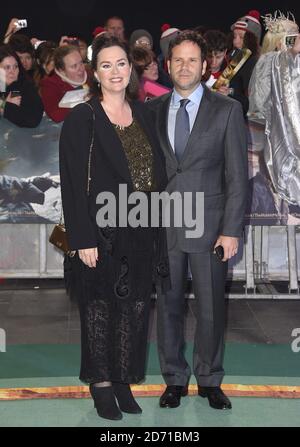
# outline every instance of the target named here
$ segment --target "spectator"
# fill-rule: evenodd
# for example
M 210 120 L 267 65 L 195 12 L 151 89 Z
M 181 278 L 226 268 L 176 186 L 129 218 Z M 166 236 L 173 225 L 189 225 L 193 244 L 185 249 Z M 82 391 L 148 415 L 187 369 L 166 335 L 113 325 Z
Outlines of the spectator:
M 169 24 L 165 24 L 161 26 L 162 35 L 161 33 L 160 44 L 161 53 L 158 57 L 158 63 L 160 74 L 162 84 L 168 88 L 172 88 L 173 84 L 168 73 L 167 65 L 167 61 L 169 45 L 173 39 L 174 40 L 176 38 L 180 31 L 178 28 L 171 28 Z
M 146 30 L 142 29 L 138 29 L 133 32 L 130 37 L 129 42 L 130 48 L 135 48 L 133 47 L 137 46 L 145 47 L 151 50 L 153 49 L 153 39 L 151 34 Z
M 112 16 L 106 20 L 104 27 L 107 32 L 116 37 L 124 41 L 126 40 L 125 35 L 125 30 L 124 23 L 123 19 L 117 16 Z
M 222 32 L 218 30 L 208 30 L 203 36 L 207 43 L 208 54 L 207 57 L 208 69 L 210 76 L 209 81 L 208 79 L 207 84 L 210 88 L 219 77 L 225 68 L 227 64 L 226 56 L 227 52 L 227 39 L 226 35 Z
M 140 82 L 139 95 L 139 99 L 144 102 L 151 98 L 159 96 L 169 92 L 171 90 L 169 88 L 165 87 L 157 82 L 159 78 L 158 65 L 157 60 L 155 55 L 152 51 L 141 46 L 136 46 L 132 51 L 133 64 L 135 68 L 139 78 Z
M 61 46 L 55 50 L 54 61 L 55 68 L 53 74 L 42 79 L 40 86 L 41 95 L 47 115 L 55 122 L 62 122 L 70 112 L 71 108 L 60 108 L 59 103 L 66 93 L 66 92 L 87 87 L 87 73 L 78 46 Z
M 19 127 L 24 127 L 33 128 L 38 126 L 43 116 L 43 107 L 42 102 L 32 81 L 28 80 L 25 75 L 23 68 L 16 53 L 11 49 L 9 45 L 4 45 L 0 47 L 0 68 L 5 72 L 5 83 L 6 91 L 0 107 L 0 116 L 2 116 Z
M 34 74 L 36 66 L 35 61 L 35 51 L 33 46 L 30 40 L 26 35 L 20 34 L 14 34 L 9 40 L 9 44 L 19 57 L 22 65 L 25 71 L 28 78 L 33 79 Z
M 40 89 L 40 84 L 43 78 L 52 74 L 53 74 L 55 66 L 54 65 L 54 54 L 57 47 L 56 43 L 51 41 L 46 41 L 41 43 L 38 47 L 36 51 L 36 57 L 37 65 L 34 76 L 34 81 L 38 89 Z
M 85 64 L 88 63 L 87 55 L 88 47 L 87 43 L 82 37 L 78 37 L 79 47 L 80 53 L 82 57 L 82 59 Z

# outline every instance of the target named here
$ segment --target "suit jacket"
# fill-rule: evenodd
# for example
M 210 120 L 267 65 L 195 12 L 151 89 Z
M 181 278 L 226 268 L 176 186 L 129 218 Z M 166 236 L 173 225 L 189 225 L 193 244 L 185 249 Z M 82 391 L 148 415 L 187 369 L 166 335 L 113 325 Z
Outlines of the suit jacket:
M 95 124 L 93 120 L 93 114 L 89 106 L 82 104 L 75 107 L 66 119 L 63 125 L 60 140 L 60 167 L 62 198 L 68 241 L 72 250 L 92 248 L 98 246 L 98 229 L 96 221 L 96 215 L 99 207 L 96 203 L 96 198 L 100 192 L 111 192 L 118 198 L 120 184 L 127 184 L 128 194 L 133 193 L 133 186 L 126 156 L 120 140 L 116 131 L 102 108 L 97 96 L 89 101 L 95 113 Z M 138 121 L 148 138 L 151 145 L 154 159 L 154 173 L 158 192 L 163 190 L 167 183 L 164 158 L 159 146 L 152 120 L 151 114 L 144 104 L 134 100 L 131 105 L 134 118 Z M 90 196 L 87 195 L 89 151 L 92 139 L 93 129 L 95 138 L 92 151 L 91 170 Z M 124 239 L 127 234 L 126 229 L 119 228 L 117 232 L 124 233 Z
M 167 229 L 169 250 L 177 245 L 183 251 L 192 253 L 212 250 L 219 235 L 240 237 L 243 229 L 244 217 L 247 198 L 248 171 L 247 162 L 247 134 L 241 105 L 236 101 L 220 94 L 214 93 L 204 86 L 204 92 L 195 123 L 182 159 L 179 165 L 169 141 L 168 134 L 168 114 L 172 92 L 147 103 L 154 116 L 161 146 L 165 155 L 168 180 L 167 192 L 171 193 L 177 191 L 181 193 L 192 192 L 193 196 L 192 208 L 195 213 L 195 192 L 204 192 L 204 235 L 195 239 L 186 237 L 186 227 Z

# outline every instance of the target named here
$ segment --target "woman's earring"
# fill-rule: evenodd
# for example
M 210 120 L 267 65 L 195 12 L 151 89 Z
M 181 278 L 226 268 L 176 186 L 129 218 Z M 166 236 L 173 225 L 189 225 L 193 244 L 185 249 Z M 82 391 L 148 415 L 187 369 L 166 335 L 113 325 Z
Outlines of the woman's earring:
M 100 86 L 100 81 L 98 77 L 98 75 L 94 74 L 94 76 L 97 82 L 98 86 Z

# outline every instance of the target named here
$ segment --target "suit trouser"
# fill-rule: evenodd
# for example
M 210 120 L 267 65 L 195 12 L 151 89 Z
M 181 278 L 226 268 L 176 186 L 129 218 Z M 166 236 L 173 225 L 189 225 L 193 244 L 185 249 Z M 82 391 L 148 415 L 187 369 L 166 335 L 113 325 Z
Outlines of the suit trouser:
M 167 385 L 179 385 L 183 386 L 187 384 L 191 375 L 191 369 L 186 360 L 184 354 L 185 343 L 184 338 L 185 290 L 187 282 L 188 260 L 190 264 L 193 281 L 193 287 L 196 303 L 195 309 L 196 325 L 193 359 L 193 369 L 198 385 L 203 386 L 219 386 L 224 376 L 223 364 L 224 348 L 225 314 L 225 286 L 228 264 L 219 260 L 215 254 L 207 252 L 201 253 L 186 253 L 176 248 L 169 251 L 170 270 L 172 289 L 164 295 L 158 288 L 157 310 L 158 314 L 158 349 L 162 374 Z

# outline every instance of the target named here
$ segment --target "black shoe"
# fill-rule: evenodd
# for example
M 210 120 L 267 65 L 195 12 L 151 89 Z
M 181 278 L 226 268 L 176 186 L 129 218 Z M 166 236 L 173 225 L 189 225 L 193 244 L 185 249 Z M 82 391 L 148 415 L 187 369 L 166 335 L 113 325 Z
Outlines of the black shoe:
M 122 420 L 122 414 L 116 402 L 115 397 L 112 386 L 106 387 L 98 387 L 93 385 L 95 384 L 90 384 L 90 392 L 92 396 L 94 401 L 94 405 L 97 410 L 98 415 L 103 418 L 111 420 Z
M 225 410 L 233 408 L 230 401 L 227 397 L 223 392 L 220 387 L 202 387 L 198 386 L 198 395 L 204 398 L 208 397 L 209 404 L 212 408 L 216 409 Z
M 135 400 L 133 395 L 131 391 L 130 385 L 125 383 L 119 383 L 113 382 L 113 390 L 116 397 L 118 401 L 119 407 L 121 411 L 132 414 L 141 414 L 142 410 Z
M 188 392 L 188 385 L 186 386 L 181 386 L 171 385 L 167 387 L 165 391 L 160 398 L 159 405 L 163 408 L 175 408 L 179 406 L 180 404 L 181 397 L 187 396 Z

